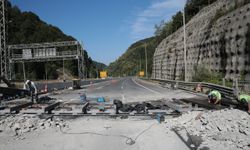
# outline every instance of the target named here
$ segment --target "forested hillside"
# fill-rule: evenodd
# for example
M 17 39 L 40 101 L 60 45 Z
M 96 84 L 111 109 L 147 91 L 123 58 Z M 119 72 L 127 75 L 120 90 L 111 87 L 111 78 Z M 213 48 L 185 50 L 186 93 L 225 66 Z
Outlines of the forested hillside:
M 180 11 L 174 15 L 170 21 L 166 22 L 162 21 L 157 25 L 155 25 L 155 36 L 145 39 L 139 41 L 131 45 L 123 55 L 114 62 L 110 64 L 108 68 L 111 75 L 115 76 L 130 75 L 135 75 L 141 70 L 145 71 L 145 44 L 147 45 L 148 65 L 148 71 L 149 77 L 152 72 L 153 60 L 153 56 L 156 48 L 163 39 L 164 39 L 176 31 L 181 27 L 183 26 L 183 13 Z M 204 7 L 216 1 L 217 0 L 188 0 L 185 7 L 186 18 L 186 22 L 187 22 L 194 16 Z
M 14 44 L 20 44 L 35 43 L 50 42 L 69 41 L 76 40 L 74 37 L 64 34 L 60 29 L 41 20 L 37 15 L 32 12 L 23 12 L 16 6 L 12 6 L 10 2 L 7 3 L 7 32 L 8 30 L 7 39 L 7 45 Z M 49 62 L 45 63 L 28 63 L 25 65 L 27 78 L 32 79 L 45 79 L 45 68 L 47 68 L 48 76 L 49 79 L 57 79 L 58 75 L 56 71 L 57 69 L 62 67 L 62 62 Z M 85 56 L 86 72 L 87 77 L 96 77 L 96 70 L 103 70 L 99 67 L 105 67 L 105 66 L 94 61 L 89 57 L 87 52 L 85 52 Z M 77 61 L 66 61 L 65 64 L 66 69 L 74 76 L 77 76 L 78 72 L 77 71 Z M 22 68 L 21 64 L 15 64 L 15 73 L 16 79 L 22 79 L 23 77 L 22 73 Z

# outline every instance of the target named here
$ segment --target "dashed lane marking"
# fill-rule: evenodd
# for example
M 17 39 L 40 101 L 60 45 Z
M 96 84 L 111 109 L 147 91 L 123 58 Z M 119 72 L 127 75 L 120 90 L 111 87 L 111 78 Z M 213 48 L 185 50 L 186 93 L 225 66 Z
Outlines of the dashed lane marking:
M 122 83 L 121 88 L 123 91 L 124 87 L 125 82 L 129 79 L 125 79 Z

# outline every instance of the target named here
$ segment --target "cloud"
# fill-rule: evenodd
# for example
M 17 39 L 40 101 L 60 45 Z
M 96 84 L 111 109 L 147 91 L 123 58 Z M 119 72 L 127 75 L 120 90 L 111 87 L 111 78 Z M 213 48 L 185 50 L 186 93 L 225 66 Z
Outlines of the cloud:
M 182 10 L 186 0 L 155 0 L 151 3 L 152 4 L 145 9 L 146 10 L 141 11 L 136 15 L 136 19 L 134 21 L 131 26 L 131 35 L 134 40 L 138 40 L 143 38 L 152 36 L 154 32 L 154 25 L 158 23 L 162 20 L 164 20 L 166 21 L 171 19 L 172 15 L 173 15 L 178 11 Z

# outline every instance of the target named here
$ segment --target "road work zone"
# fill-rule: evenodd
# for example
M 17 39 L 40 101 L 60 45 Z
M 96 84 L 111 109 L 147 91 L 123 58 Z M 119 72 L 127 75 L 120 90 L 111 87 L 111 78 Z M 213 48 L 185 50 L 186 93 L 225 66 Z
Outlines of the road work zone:
M 79 90 L 64 90 L 54 94 L 49 93 L 53 100 L 45 104 L 35 104 L 40 107 L 26 107 L 19 111 L 19 115 L 1 113 L 5 110 L 0 110 L 0 143 L 3 150 L 7 149 L 30 150 L 35 148 L 43 150 L 54 149 L 91 149 L 95 150 L 104 149 L 115 150 L 119 149 L 134 150 L 149 150 L 153 149 L 157 150 L 166 149 L 199 149 L 210 148 L 229 149 L 232 147 L 235 149 L 248 149 L 250 143 L 249 139 L 250 131 L 248 127 L 250 118 L 247 113 L 239 110 L 227 109 L 228 107 L 222 107 L 217 110 L 211 107 L 211 112 L 202 107 L 193 106 L 180 99 L 189 100 L 186 98 L 202 100 L 199 96 L 179 90 L 173 90 L 162 87 L 158 84 L 134 78 L 118 78 L 110 81 L 101 82 Z M 116 99 L 122 101 L 124 107 L 116 114 L 115 106 L 112 102 Z M 82 93 L 86 94 L 87 103 L 82 103 L 80 97 Z M 10 101 L 6 106 L 18 105 L 22 100 L 17 101 Z M 133 109 L 128 112 L 124 112 L 128 106 Z M 161 116 L 164 116 L 165 121 L 159 121 Z M 98 102 L 98 98 L 102 98 L 106 101 Z M 61 101 L 60 105 L 56 105 L 57 101 Z M 43 112 L 47 110 L 44 114 L 40 115 L 39 112 Z M 206 97 L 203 97 L 205 105 Z M 99 103 L 102 108 L 100 110 Z

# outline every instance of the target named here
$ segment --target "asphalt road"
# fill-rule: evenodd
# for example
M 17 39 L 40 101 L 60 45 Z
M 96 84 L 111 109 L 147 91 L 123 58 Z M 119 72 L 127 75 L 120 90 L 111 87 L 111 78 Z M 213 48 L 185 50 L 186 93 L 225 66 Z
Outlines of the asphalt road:
M 184 98 L 192 97 L 193 95 L 184 92 L 180 90 L 173 90 L 161 87 L 159 84 L 153 83 L 139 79 L 135 77 L 129 77 L 125 78 L 117 78 L 115 79 L 89 85 L 87 88 L 79 90 L 71 91 L 64 92 L 59 95 L 51 96 L 64 101 L 75 100 L 80 100 L 80 96 L 82 93 L 86 93 L 88 99 L 89 98 L 93 98 L 104 97 L 106 100 L 111 101 L 115 99 L 121 100 L 124 102 L 139 102 L 144 101 L 164 99 L 179 98 L 181 97 Z
M 47 86 L 47 90 L 50 92 L 54 90 L 55 89 L 61 90 L 69 87 L 72 87 L 72 81 L 67 81 L 65 82 L 48 83 Z M 93 80 L 82 80 L 80 83 L 81 86 L 87 85 L 91 83 L 97 83 L 105 81 L 107 81 L 110 79 L 93 79 L 95 80 L 91 79 Z M 37 89 L 40 90 L 45 90 L 46 84 L 47 83 L 36 83 Z

